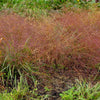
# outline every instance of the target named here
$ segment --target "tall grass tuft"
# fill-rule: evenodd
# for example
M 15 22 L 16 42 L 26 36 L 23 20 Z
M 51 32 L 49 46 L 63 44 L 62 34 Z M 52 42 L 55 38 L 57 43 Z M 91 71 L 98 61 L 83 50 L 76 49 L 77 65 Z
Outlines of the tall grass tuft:
M 12 79 L 10 85 L 17 76 L 17 79 L 20 75 L 20 73 L 21 73 L 25 74 L 31 71 L 31 72 L 38 71 L 38 68 L 42 66 L 42 67 L 46 66 L 50 67 L 61 68 L 63 65 L 63 68 L 74 67 L 72 66 L 79 68 L 77 67 L 83 68 L 83 67 L 87 68 L 91 68 L 95 66 L 96 64 L 100 63 L 100 38 L 100 27 L 99 29 L 100 24 L 99 20 L 100 16 L 99 12 L 81 12 L 72 12 L 66 11 L 66 13 L 62 13 L 62 15 L 55 14 L 51 17 L 53 18 L 47 17 L 46 19 L 33 21 L 29 21 L 25 18 L 19 16 L 15 14 L 3 15 L 0 16 L 0 38 L 4 38 L 3 39 L 0 44 L 1 56 L 1 66 L 2 72 L 7 73 L 6 78 L 4 74 L 5 79 L 9 80 Z M 30 65 L 30 68 L 26 67 Z M 32 77 L 32 72 L 31 75 Z
M 99 51 L 100 53 L 99 49 L 100 45 L 99 37 L 100 39 L 100 28 L 99 30 L 100 22 L 99 20 L 100 14 L 99 12 L 95 12 L 93 13 L 85 11 L 80 13 L 80 12 L 75 13 L 72 11 L 73 12 L 68 12 L 57 18 L 56 21 L 61 23 L 61 29 L 62 35 L 61 33 L 62 40 L 63 42 L 61 43 L 64 43 L 63 47 L 66 48 L 66 51 L 64 55 L 68 55 L 69 53 L 69 57 L 68 56 L 66 57 L 68 60 L 68 57 L 72 63 L 73 62 L 73 64 L 73 65 L 77 65 L 78 63 L 78 66 L 95 66 L 95 64 L 100 62 L 99 53 L 100 55 Z M 62 28 L 63 28 L 63 32 L 62 32 Z M 67 61 L 69 62 L 70 61 L 66 60 Z M 67 67 L 68 65 L 68 64 L 66 65 Z M 60 33 L 59 30 L 58 32 Z M 74 63 L 73 61 L 75 61 Z M 69 65 L 70 67 L 70 64 Z

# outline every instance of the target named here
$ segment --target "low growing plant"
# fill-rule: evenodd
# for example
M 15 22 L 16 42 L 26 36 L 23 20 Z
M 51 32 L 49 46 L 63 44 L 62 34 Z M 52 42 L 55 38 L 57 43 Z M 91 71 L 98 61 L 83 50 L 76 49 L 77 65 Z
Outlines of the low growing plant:
M 64 91 L 64 92 L 60 94 L 61 98 L 61 100 L 99 100 L 100 98 L 100 83 L 95 83 L 97 84 L 93 85 L 90 83 L 84 82 L 86 81 L 80 82 L 78 80 L 78 82 L 75 86 L 71 88 L 67 91 Z

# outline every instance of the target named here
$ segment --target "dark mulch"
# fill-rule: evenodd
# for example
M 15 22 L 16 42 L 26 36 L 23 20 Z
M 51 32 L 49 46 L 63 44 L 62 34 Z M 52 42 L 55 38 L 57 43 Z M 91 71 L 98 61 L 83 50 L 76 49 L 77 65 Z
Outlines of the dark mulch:
M 42 75 L 38 76 L 37 75 L 39 82 L 39 83 L 37 87 L 38 87 L 38 93 L 39 95 L 43 95 L 47 94 L 50 95 L 49 100 L 60 100 L 60 98 L 59 94 L 63 92 L 63 91 L 67 91 L 70 88 L 75 84 L 77 79 L 81 80 L 85 79 L 83 80 L 87 80 L 87 82 L 93 82 L 91 83 L 96 84 L 94 83 L 100 80 L 96 78 L 98 78 L 99 77 L 100 73 L 96 68 L 88 68 L 79 66 L 75 67 L 70 67 L 66 69 L 56 69 L 49 67 L 45 66 L 40 69 L 40 73 L 47 73 L 45 74 L 49 76 Z M 47 87 L 51 90 L 49 91 L 47 91 L 43 88 Z

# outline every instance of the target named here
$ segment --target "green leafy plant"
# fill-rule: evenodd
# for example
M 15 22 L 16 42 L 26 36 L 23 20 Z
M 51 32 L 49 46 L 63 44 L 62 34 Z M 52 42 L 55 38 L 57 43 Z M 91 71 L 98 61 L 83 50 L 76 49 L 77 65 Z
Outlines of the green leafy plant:
M 95 83 L 97 84 L 93 85 L 90 83 L 86 83 L 85 81 L 81 82 L 78 81 L 78 82 L 75 86 L 71 88 L 67 91 L 64 91 L 64 92 L 60 94 L 62 100 L 99 100 L 100 98 L 100 83 Z

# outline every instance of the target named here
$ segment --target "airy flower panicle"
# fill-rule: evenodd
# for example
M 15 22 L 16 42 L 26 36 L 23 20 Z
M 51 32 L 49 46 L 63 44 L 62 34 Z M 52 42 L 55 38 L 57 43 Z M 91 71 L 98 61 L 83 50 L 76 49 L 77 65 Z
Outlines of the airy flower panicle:
M 3 39 L 4 38 L 0 38 L 0 44 L 1 42 Z

